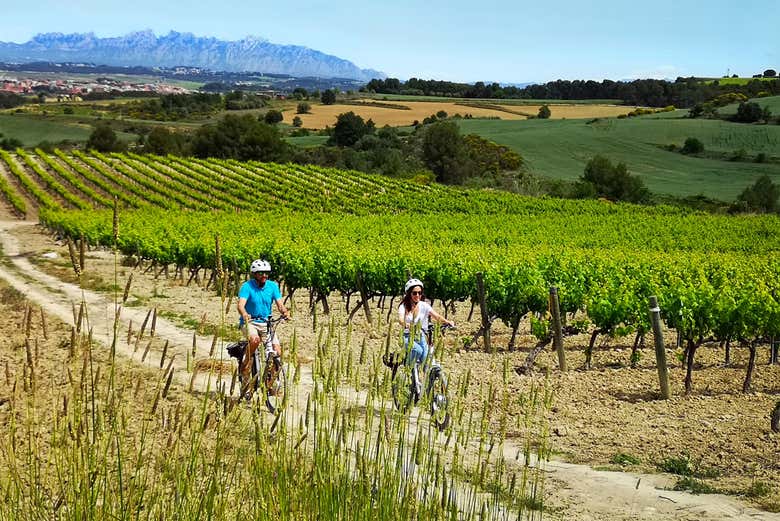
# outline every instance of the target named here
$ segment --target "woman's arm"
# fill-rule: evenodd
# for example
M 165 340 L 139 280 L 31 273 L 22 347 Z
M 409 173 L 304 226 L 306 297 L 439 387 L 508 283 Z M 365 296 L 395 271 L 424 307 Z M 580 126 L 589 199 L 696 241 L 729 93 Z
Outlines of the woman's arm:
M 432 307 L 429 313 L 432 318 L 438 322 L 447 324 L 454 327 L 455 323 L 452 321 L 445 318 L 434 310 Z

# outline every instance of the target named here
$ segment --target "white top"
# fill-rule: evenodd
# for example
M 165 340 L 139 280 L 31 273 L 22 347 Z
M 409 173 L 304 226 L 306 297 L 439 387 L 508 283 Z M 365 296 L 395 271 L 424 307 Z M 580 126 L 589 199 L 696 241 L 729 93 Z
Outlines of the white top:
M 407 332 L 411 329 L 419 326 L 422 332 L 426 332 L 429 324 L 429 316 L 432 310 L 431 305 L 421 300 L 417 305 L 416 313 L 411 312 L 407 313 L 403 303 L 402 302 L 398 309 L 398 317 L 405 325 L 405 332 Z

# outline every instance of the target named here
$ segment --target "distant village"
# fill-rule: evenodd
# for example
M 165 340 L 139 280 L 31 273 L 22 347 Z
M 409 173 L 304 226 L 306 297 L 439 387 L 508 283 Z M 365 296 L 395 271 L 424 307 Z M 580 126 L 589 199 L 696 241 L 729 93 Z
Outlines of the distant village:
M 81 96 L 88 94 L 99 93 L 146 92 L 158 94 L 183 94 L 193 92 L 184 88 L 164 83 L 137 83 L 107 78 L 85 79 L 34 79 L 14 77 L 6 74 L 0 76 L 0 92 L 14 93 L 19 95 L 42 94 L 46 97 L 46 101 L 81 101 Z

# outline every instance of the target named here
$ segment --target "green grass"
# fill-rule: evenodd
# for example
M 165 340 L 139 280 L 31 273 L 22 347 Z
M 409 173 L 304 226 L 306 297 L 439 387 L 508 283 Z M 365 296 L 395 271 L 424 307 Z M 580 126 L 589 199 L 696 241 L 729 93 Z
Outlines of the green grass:
M 324 145 L 328 140 L 330 136 L 324 136 L 312 134 L 308 136 L 294 137 L 286 137 L 285 140 L 291 144 L 302 147 L 311 147 L 320 145 Z
M 523 156 L 531 173 L 570 181 L 580 177 L 588 160 L 599 153 L 616 162 L 624 162 L 631 173 L 639 175 L 652 192 L 681 196 L 702 195 L 728 201 L 733 200 L 748 185 L 765 173 L 780 184 L 780 163 L 733 162 L 717 159 L 691 157 L 661 149 L 665 145 L 674 144 L 681 147 L 687 137 L 695 137 L 703 141 L 706 151 L 728 154 L 743 148 L 750 157 L 762 152 L 771 157 L 780 157 L 780 125 L 746 125 L 717 120 L 690 119 L 679 117 L 687 111 L 622 119 L 606 118 L 595 120 L 539 120 L 517 121 L 495 120 L 463 120 L 459 122 L 464 133 L 473 133 L 509 147 Z
M 0 114 L 0 133 L 7 137 L 19 139 L 26 146 L 34 146 L 44 141 L 56 143 L 66 140 L 77 142 L 86 142 L 93 130 L 92 126 L 77 121 L 75 119 L 84 120 L 84 117 L 63 115 L 52 117 L 34 114 L 12 113 Z M 131 141 L 137 139 L 137 135 L 119 131 L 116 136 L 122 141 Z
M 749 102 L 753 102 L 757 103 L 762 107 L 769 107 L 773 117 L 774 116 L 780 116 L 780 96 L 769 96 L 771 97 L 755 98 L 750 99 Z M 739 104 L 740 103 L 734 103 L 718 109 L 719 114 L 725 115 L 736 114 Z
M 36 145 L 42 141 L 58 142 L 66 139 L 74 141 L 86 141 L 93 129 L 87 126 L 48 121 L 43 119 L 32 118 L 22 114 L 15 115 L 9 114 L 0 114 L 0 131 L 4 136 L 18 139 L 26 146 Z

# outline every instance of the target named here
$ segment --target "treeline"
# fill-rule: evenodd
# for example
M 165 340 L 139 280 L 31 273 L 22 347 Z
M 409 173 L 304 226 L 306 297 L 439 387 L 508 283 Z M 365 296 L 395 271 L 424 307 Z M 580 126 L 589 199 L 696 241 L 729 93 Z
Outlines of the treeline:
M 625 82 L 606 80 L 599 82 L 591 80 L 561 80 L 523 87 L 505 86 L 495 83 L 478 82 L 470 84 L 412 78 L 405 82 L 394 78 L 372 79 L 364 89 L 378 93 L 490 99 L 556 99 L 569 100 L 610 99 L 621 100 L 628 105 L 640 105 L 658 107 L 673 105 L 677 107 L 688 108 L 726 93 L 740 93 L 750 98 L 762 93 L 769 95 L 780 95 L 780 80 L 767 81 L 755 79 L 743 84 L 720 84 L 717 80 L 708 83 L 694 77 L 680 78 L 673 81 L 646 79 Z

